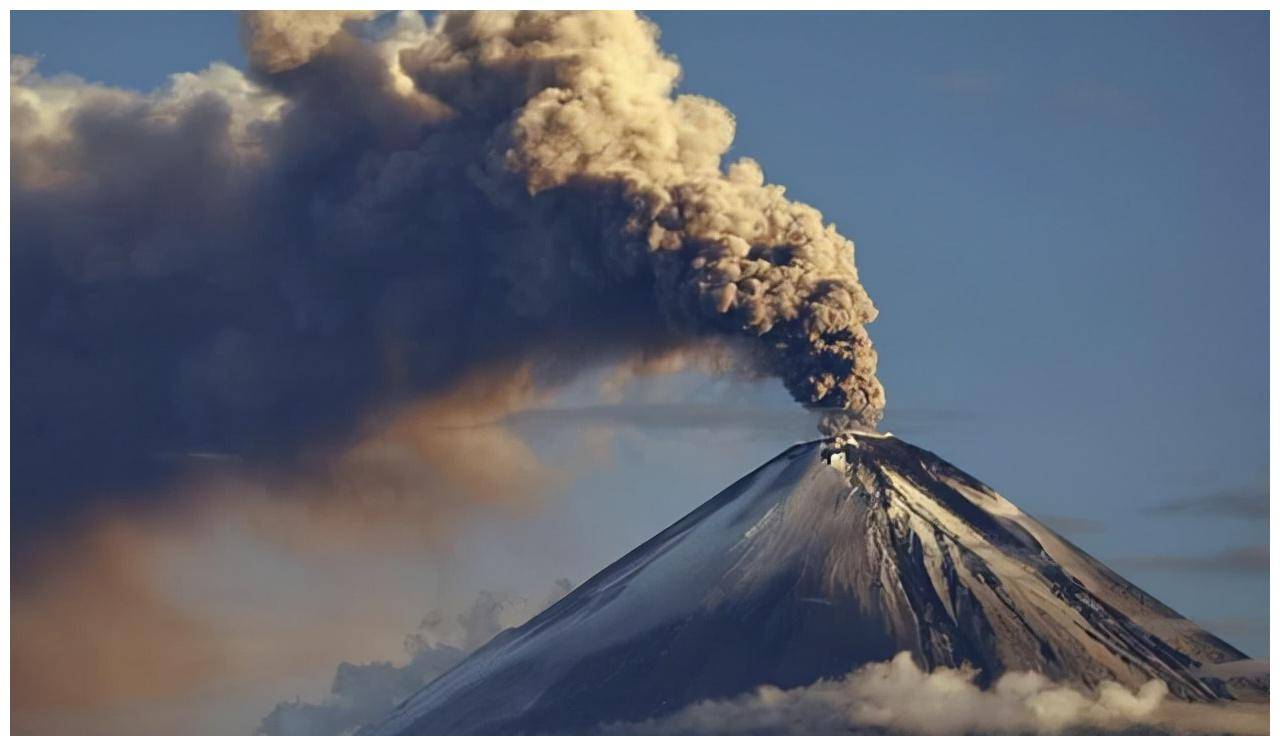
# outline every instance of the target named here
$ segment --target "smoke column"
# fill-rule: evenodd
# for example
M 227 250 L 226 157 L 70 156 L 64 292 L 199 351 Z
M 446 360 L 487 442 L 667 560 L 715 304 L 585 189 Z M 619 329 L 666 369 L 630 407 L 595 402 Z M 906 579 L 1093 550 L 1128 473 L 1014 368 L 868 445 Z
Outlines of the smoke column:
M 753 373 L 779 377 L 796 400 L 874 426 L 885 403 L 866 326 L 877 313 L 857 277 L 853 244 L 809 206 L 792 201 L 749 158 L 722 165 L 736 126 L 730 112 L 709 98 L 675 93 L 681 68 L 658 47 L 656 26 L 630 12 L 442 12 L 428 25 L 419 14 L 272 12 L 245 14 L 242 35 L 251 60 L 247 73 L 219 63 L 145 94 L 40 73 L 31 59 L 12 60 L 13 382 L 15 521 L 46 518 L 90 491 L 147 484 L 166 472 L 156 452 L 232 451 L 242 458 L 286 462 L 306 447 L 342 440 L 371 411 L 517 372 L 552 387 L 584 369 L 727 345 Z M 61 468 L 67 453 L 78 455 L 78 469 Z

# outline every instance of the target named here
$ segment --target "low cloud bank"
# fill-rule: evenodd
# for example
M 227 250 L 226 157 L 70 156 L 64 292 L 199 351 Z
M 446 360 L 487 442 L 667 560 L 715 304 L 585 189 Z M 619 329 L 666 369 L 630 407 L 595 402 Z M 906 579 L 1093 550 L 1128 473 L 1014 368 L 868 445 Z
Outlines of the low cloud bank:
M 522 623 L 556 602 L 574 588 L 570 581 L 562 578 L 556 581 L 544 600 L 534 601 L 508 593 L 481 591 L 466 611 L 456 616 L 452 625 L 447 624 L 443 613 L 435 610 L 424 617 L 417 631 L 405 637 L 405 648 L 412 659 L 401 667 L 385 661 L 360 664 L 343 662 L 338 665 L 329 697 L 319 705 L 295 700 L 278 703 L 256 729 L 258 735 L 336 735 L 352 733 L 362 725 L 379 720 L 405 699 L 455 665 L 502 630 Z
M 330 696 L 322 705 L 297 701 L 278 703 L 263 720 L 257 731 L 257 735 L 337 735 L 352 732 L 362 724 L 378 719 L 419 688 L 440 675 L 466 657 L 465 652 L 453 646 L 438 644 L 419 649 L 408 664 L 400 667 L 386 661 L 363 664 L 340 663 L 335 674 Z
M 905 651 L 889 661 L 867 665 L 841 678 L 787 690 L 766 686 L 732 699 L 702 701 L 661 719 L 606 726 L 605 732 L 617 734 L 780 734 L 801 735 L 834 734 L 1053 734 L 1098 732 L 1266 734 L 1269 718 L 1266 705 L 1207 705 L 1168 700 L 1165 683 L 1153 679 L 1134 692 L 1115 682 L 1105 682 L 1094 692 L 1088 693 L 1054 683 L 1034 671 L 1005 673 L 989 690 L 976 686 L 972 670 L 940 668 L 930 672 L 922 671 Z

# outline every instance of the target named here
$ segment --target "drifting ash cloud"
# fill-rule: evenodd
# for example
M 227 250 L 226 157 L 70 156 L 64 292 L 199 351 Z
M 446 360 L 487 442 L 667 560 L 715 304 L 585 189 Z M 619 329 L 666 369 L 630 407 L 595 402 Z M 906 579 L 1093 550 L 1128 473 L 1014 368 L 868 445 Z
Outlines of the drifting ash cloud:
M 823 680 L 809 686 L 785 690 L 767 686 L 734 699 L 699 702 L 663 719 L 607 726 L 605 733 L 624 735 L 653 734 L 753 734 L 778 735 L 889 734 L 951 735 L 966 734 L 1049 734 L 1117 732 L 1266 734 L 1268 726 L 1267 705 L 1203 705 L 1168 700 L 1164 683 L 1153 679 L 1134 692 L 1114 682 L 1103 682 L 1096 692 L 1087 693 L 1055 684 L 1036 672 L 1006 673 L 987 690 L 976 686 L 974 671 L 944 668 L 923 672 L 905 651 L 886 662 L 870 664 L 838 680 Z
M 750 158 L 722 163 L 734 137 L 734 116 L 709 98 L 676 92 L 681 67 L 659 48 L 657 26 L 631 12 L 441 12 L 430 26 L 412 11 L 372 22 L 370 13 L 267 12 L 244 15 L 249 72 L 218 64 L 146 94 L 41 73 L 31 58 L 11 63 L 14 519 L 21 528 L 55 523 L 99 494 L 141 492 L 181 468 L 157 453 L 233 453 L 247 462 L 289 466 L 317 451 L 342 450 L 367 419 L 484 380 L 531 374 L 530 404 L 587 368 L 731 346 L 745 369 L 780 378 L 799 403 L 848 411 L 858 422 L 875 423 L 885 403 L 866 326 L 877 313 L 859 281 L 852 244 L 810 206 L 791 201 Z
M 157 569 L 147 556 L 152 533 L 126 521 L 103 521 L 72 544 L 63 544 L 49 554 L 38 582 L 14 581 L 11 590 L 12 657 L 11 670 L 13 727 L 16 733 L 42 732 L 34 717 L 50 712 L 124 706 L 133 701 L 160 698 L 182 686 L 224 674 L 225 652 L 206 621 L 190 614 L 153 588 Z
M 148 659 L 140 678 L 117 667 L 150 638 L 94 629 L 80 645 L 98 675 L 83 677 L 41 620 L 48 608 L 60 619 L 141 619 L 164 635 L 216 635 L 159 596 L 150 552 L 93 540 L 98 515 L 126 513 L 131 536 L 190 537 L 231 514 L 298 551 L 355 543 L 446 542 L 468 518 L 494 508 L 517 513 L 559 479 L 514 432 L 493 422 L 538 405 L 583 371 L 604 368 L 638 374 L 732 354 L 739 372 L 780 378 L 800 403 L 848 410 L 855 419 L 874 422 L 885 403 L 866 326 L 877 313 L 859 281 L 851 243 L 810 206 L 791 201 L 750 158 L 725 163 L 736 125 L 730 112 L 709 99 L 677 92 L 681 67 L 658 46 L 658 28 L 634 13 L 443 12 L 430 25 L 418 14 L 263 12 L 243 16 L 248 71 L 217 63 L 145 93 L 42 72 L 33 58 L 11 59 L 12 486 L 15 646 L 27 652 L 15 671 L 15 707 L 26 710 L 106 705 L 125 692 L 186 691 L 206 679 L 180 659 Z M 81 593 L 96 566 L 121 593 Z
M 873 420 L 884 402 L 865 325 L 876 313 L 857 279 L 852 244 L 808 206 L 789 201 L 752 160 L 723 163 L 735 131 L 732 115 L 710 99 L 676 93 L 681 68 L 658 47 L 656 26 L 632 13 L 440 13 L 430 25 L 419 14 L 265 12 L 243 16 L 249 71 L 216 64 L 146 94 L 40 72 L 34 59 L 16 57 L 11 64 L 13 424 L 13 519 L 18 573 L 41 572 L 29 548 L 57 530 L 75 532 L 78 518 L 127 501 L 158 511 L 191 511 L 190 503 L 242 506 L 256 524 L 297 544 L 320 543 L 368 527 L 380 538 L 387 523 L 445 536 L 471 505 L 513 505 L 557 476 L 502 426 L 473 427 L 534 406 L 583 370 L 604 366 L 645 373 L 658 362 L 732 354 L 751 374 L 781 376 L 800 402 L 845 408 Z

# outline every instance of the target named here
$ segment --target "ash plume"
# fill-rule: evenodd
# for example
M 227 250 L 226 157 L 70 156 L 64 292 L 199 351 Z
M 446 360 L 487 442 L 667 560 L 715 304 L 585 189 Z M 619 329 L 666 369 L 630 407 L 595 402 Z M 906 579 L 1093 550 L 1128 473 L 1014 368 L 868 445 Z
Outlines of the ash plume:
M 728 343 L 755 373 L 779 377 L 800 404 L 845 411 L 863 425 L 876 422 L 885 402 L 866 325 L 877 313 L 858 279 L 852 243 L 809 206 L 789 200 L 750 158 L 723 164 L 734 135 L 733 115 L 711 99 L 676 92 L 680 66 L 658 46 L 656 26 L 631 12 L 443 12 L 429 25 L 420 15 L 273 11 L 244 15 L 249 72 L 217 64 L 145 94 L 37 72 L 34 60 L 16 57 L 11 64 L 12 272 L 15 522 L 56 521 L 93 492 L 118 492 L 150 485 L 173 468 L 156 453 L 221 452 L 277 464 L 349 439 L 368 415 L 465 386 L 470 379 L 533 370 L 543 391 L 588 368 Z M 62 468 L 67 453 L 76 453 L 78 469 Z

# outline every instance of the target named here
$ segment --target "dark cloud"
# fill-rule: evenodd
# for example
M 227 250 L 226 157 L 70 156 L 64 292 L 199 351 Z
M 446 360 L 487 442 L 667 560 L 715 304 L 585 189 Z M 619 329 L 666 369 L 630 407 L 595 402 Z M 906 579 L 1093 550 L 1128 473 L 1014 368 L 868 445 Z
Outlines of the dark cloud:
M 1248 519 L 1246 520 L 1267 519 L 1269 515 L 1269 489 L 1265 485 L 1260 487 L 1223 490 L 1203 495 L 1189 497 L 1172 500 L 1147 508 L 1147 512 L 1158 515 L 1176 516 L 1189 515 Z
M 167 454 L 197 452 L 231 454 L 251 466 L 307 469 L 350 444 L 370 417 L 465 386 L 474 377 L 531 376 L 533 392 L 552 389 L 586 367 L 656 356 L 724 339 L 757 374 L 779 376 L 799 402 L 849 410 L 874 421 L 884 403 L 865 326 L 877 313 L 857 279 L 852 245 L 810 207 L 789 201 L 750 159 L 723 166 L 735 130 L 731 114 L 709 99 L 673 93 L 681 69 L 657 47 L 657 28 L 632 13 L 442 13 L 430 28 L 417 13 L 358 29 L 363 14 L 269 12 L 247 16 L 248 75 L 219 64 L 146 95 L 40 74 L 27 58 L 11 64 L 13 509 L 15 537 L 57 523 L 103 494 L 153 494 L 186 463 Z
M 657 29 L 633 13 L 440 13 L 430 27 L 414 12 L 368 24 L 344 13 L 263 13 L 245 20 L 248 72 L 217 64 L 146 94 L 41 73 L 29 58 L 11 60 L 11 509 L 14 569 L 14 641 L 32 694 L 17 705 L 86 706 L 202 684 L 203 646 L 174 644 L 121 673 L 120 656 L 154 639 L 219 636 L 154 594 L 150 576 L 161 564 L 130 559 L 90 594 L 96 554 L 74 551 L 103 514 L 153 517 L 165 525 L 216 512 L 298 550 L 333 548 L 343 540 L 437 542 L 477 505 L 519 505 L 557 478 L 501 420 L 536 405 L 584 370 L 606 367 L 643 371 L 650 361 L 729 354 L 755 376 L 778 376 L 800 401 L 847 408 L 873 420 L 884 402 L 865 325 L 876 315 L 853 266 L 853 246 L 811 208 L 788 200 L 752 160 L 725 163 L 735 127 L 730 113 L 710 100 L 674 92 L 681 69 L 657 47 Z M 74 634 L 82 618 L 131 621 L 136 635 Z

